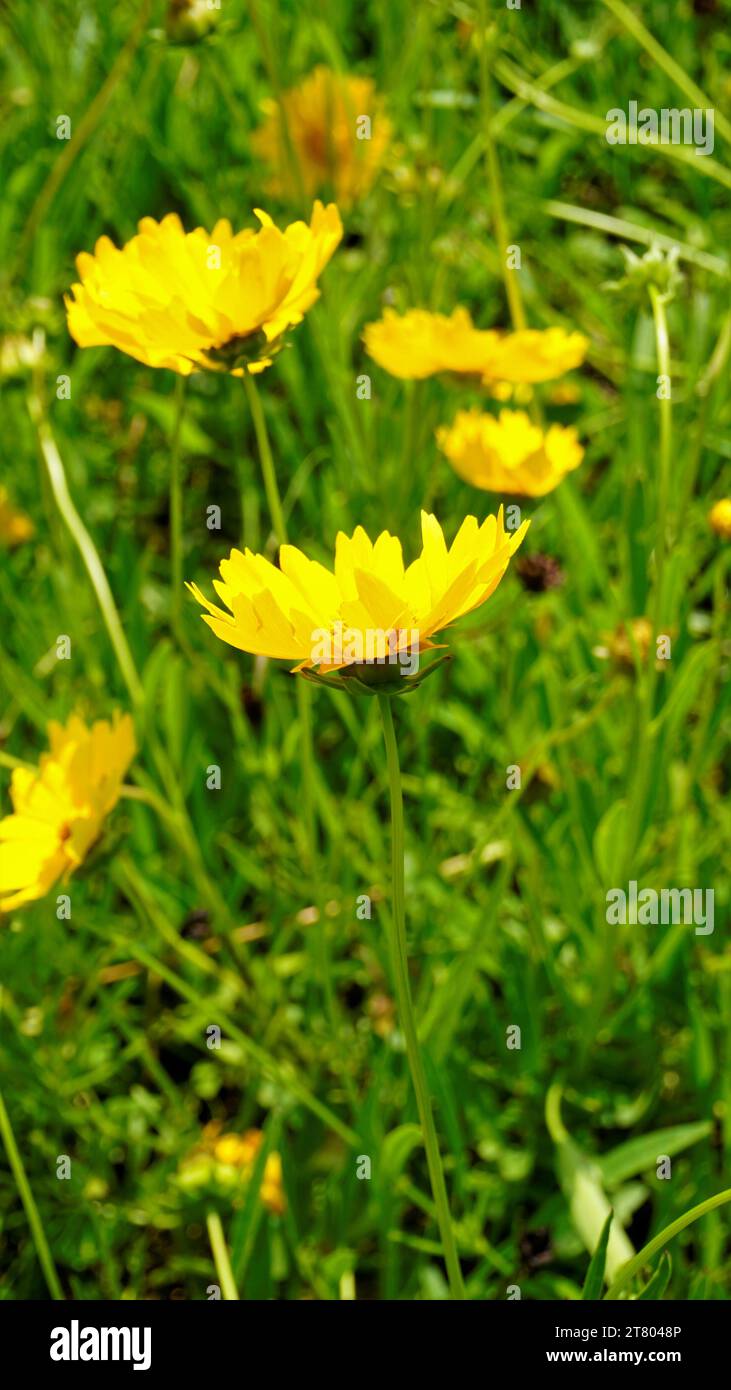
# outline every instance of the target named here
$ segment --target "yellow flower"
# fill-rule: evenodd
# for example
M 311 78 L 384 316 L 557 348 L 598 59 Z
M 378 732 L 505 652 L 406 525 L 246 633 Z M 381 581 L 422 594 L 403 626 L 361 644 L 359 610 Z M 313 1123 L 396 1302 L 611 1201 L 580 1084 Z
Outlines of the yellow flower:
M 268 100 L 262 104 L 266 120 L 251 140 L 255 151 L 275 171 L 268 190 L 274 194 L 295 196 L 303 190 L 308 198 L 330 190 L 339 204 L 347 208 L 370 189 L 381 166 L 392 132 L 391 123 L 383 112 L 383 104 L 370 78 L 338 75 L 324 66 L 319 66 L 296 87 L 285 92 L 281 99 L 286 124 L 284 129 L 279 102 Z M 288 149 L 287 132 L 291 143 Z
M 475 328 L 467 310 L 458 306 L 449 316 L 418 309 L 409 310 L 402 316 L 387 307 L 381 320 L 366 325 L 363 336 L 367 351 L 374 360 L 393 375 L 406 379 L 421 379 L 440 372 L 466 373 L 480 376 L 485 383 L 499 382 L 501 391 L 504 383 L 534 383 L 550 380 L 580 364 L 586 352 L 587 340 L 579 333 L 566 333 L 564 329 L 528 330 L 508 334 Z
M 545 434 L 523 411 L 502 410 L 498 418 L 474 408 L 458 412 L 452 426 L 437 429 L 437 442 L 458 474 L 475 487 L 494 492 L 542 497 L 560 483 L 566 473 L 579 466 L 584 453 L 574 429 L 552 424 Z
M 490 516 L 480 525 L 474 516 L 466 517 L 449 549 L 436 517 L 422 512 L 422 553 L 405 569 L 400 540 L 384 531 L 373 544 L 360 525 L 351 537 L 338 533 L 332 571 L 289 544 L 281 547 L 278 568 L 262 555 L 235 550 L 220 564 L 221 580 L 213 584 L 227 611 L 209 602 L 194 583 L 188 586 L 200 604 L 209 611 L 202 617 L 221 640 L 242 651 L 297 662 L 297 670 L 356 668 L 359 675 L 375 663 L 406 663 L 406 656 L 431 648 L 431 637 L 463 615 L 483 604 L 500 582 L 528 527 L 527 521 L 513 534 L 504 529 L 502 507 L 496 516 Z
M 213 1154 L 218 1163 L 231 1168 L 240 1169 L 245 1180 L 249 1180 L 264 1137 L 261 1130 L 251 1129 L 242 1134 L 226 1133 L 207 1142 L 213 1144 Z M 281 1214 L 286 1208 L 286 1201 L 282 1181 L 282 1167 L 280 1155 L 276 1152 L 267 1154 L 259 1194 L 260 1200 L 272 1213 Z M 207 1138 L 204 1134 L 204 1147 Z
M 709 523 L 714 531 L 724 540 L 731 540 L 731 499 L 724 498 L 717 501 L 710 510 L 708 517 Z
M 34 534 L 34 527 L 30 518 L 15 509 L 4 486 L 0 484 L 0 541 L 8 546 L 13 547 L 26 541 Z
M 67 878 L 83 861 L 99 836 L 104 820 L 119 800 L 121 783 L 136 750 L 132 720 L 128 715 L 115 715 L 112 722 L 98 721 L 90 728 L 75 715 L 64 726 L 52 721 L 48 726 L 50 751 L 41 757 L 38 769 L 21 767 L 13 770 L 10 793 L 14 812 L 0 820 L 0 911 L 10 911 L 45 895 L 60 877 Z
M 69 331 L 80 347 L 112 345 L 149 366 L 170 368 L 183 375 L 205 368 L 242 374 L 243 370 L 260 371 L 269 365 L 286 329 L 298 324 L 319 295 L 316 281 L 342 238 L 342 224 L 337 208 L 316 202 L 309 225 L 299 220 L 280 232 L 266 212 L 256 211 L 261 226 L 234 234 L 228 220 L 219 220 L 210 234 L 201 228 L 186 234 L 176 213 L 157 223 L 151 217 L 140 220 L 138 233 L 120 250 L 105 236 L 96 241 L 94 256 L 82 252 L 76 260 L 80 279 L 66 298 Z

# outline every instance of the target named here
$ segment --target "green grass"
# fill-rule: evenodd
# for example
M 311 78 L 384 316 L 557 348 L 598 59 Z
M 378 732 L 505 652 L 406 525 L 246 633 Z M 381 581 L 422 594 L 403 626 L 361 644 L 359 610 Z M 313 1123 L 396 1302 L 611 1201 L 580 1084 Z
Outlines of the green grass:
M 189 48 L 164 41 L 162 5 L 60 3 L 2 8 L 0 282 L 7 330 L 47 334 L 41 386 L 73 500 L 101 555 L 143 689 L 133 781 L 143 794 L 121 801 L 91 862 L 72 881 L 72 920 L 56 920 L 55 892 L 0 927 L 0 1082 L 25 1177 L 0 1165 L 0 1298 L 46 1297 L 47 1287 L 24 1203 L 28 1185 L 65 1297 L 205 1299 L 221 1224 L 236 1284 L 245 1298 L 440 1298 L 448 1293 L 403 1045 L 397 1029 L 387 930 L 390 887 L 387 777 L 377 703 L 313 688 L 315 854 L 308 840 L 301 704 L 283 663 L 261 669 L 215 641 L 186 594 L 179 638 L 171 632 L 168 492 L 175 381 L 109 349 L 76 350 L 66 332 L 61 297 L 74 277 L 73 256 L 105 232 L 121 243 L 143 217 L 178 210 L 187 226 L 227 216 L 240 227 L 261 204 L 283 221 L 303 210 L 266 197 L 249 139 L 272 83 L 247 4 L 228 0 L 215 36 Z M 623 23 L 620 4 L 543 2 L 510 12 L 493 0 L 489 60 L 509 240 L 522 248 L 521 294 L 530 326 L 566 325 L 591 339 L 577 405 L 558 406 L 540 389 L 545 417 L 576 425 L 587 449 L 583 466 L 552 494 L 523 508 L 533 521 L 523 551 L 553 555 L 565 576 L 561 588 L 530 593 L 512 569 L 490 603 L 449 635 L 452 660 L 395 712 L 406 808 L 406 914 L 416 1006 L 469 1298 L 579 1299 L 609 1203 L 636 1250 L 728 1184 L 731 1146 L 731 956 L 728 943 L 728 551 L 706 522 L 711 503 L 729 492 L 729 144 L 719 126 L 711 159 L 606 144 L 601 133 L 610 107 L 688 105 L 687 93 Z M 292 542 L 326 561 L 338 529 L 394 530 L 413 556 L 422 504 L 436 511 L 450 539 L 465 513 L 488 514 L 497 501 L 459 481 L 437 450 L 433 430 L 481 393 L 455 379 L 400 383 L 366 359 L 359 334 L 384 306 L 470 307 L 480 327 L 509 325 L 486 168 L 475 4 L 300 2 L 255 5 L 283 86 L 322 62 L 373 75 L 397 132 L 388 167 L 367 199 L 346 215 L 346 238 L 322 279 L 322 298 L 259 384 Z M 27 372 L 5 380 L 0 477 L 37 526 L 34 542 L 0 554 L 0 754 L 36 762 L 49 718 L 104 717 L 131 702 L 85 569 L 56 508 L 29 409 Z M 184 573 L 206 588 L 231 545 L 268 546 L 270 527 L 247 397 L 236 379 L 201 374 L 189 380 L 182 435 Z M 623 277 L 622 243 L 642 254 L 655 237 L 678 248 L 683 278 L 668 309 L 672 396 L 661 630 L 672 635 L 672 658 L 657 672 L 600 655 L 618 625 L 653 612 L 657 513 L 662 476 L 658 349 L 651 299 L 606 288 Z M 282 1159 L 288 1211 L 276 1218 L 252 1200 L 180 1192 L 177 1169 L 212 1117 L 231 1129 L 261 1128 Z M 729 102 L 730 4 L 679 5 L 629 5 L 718 112 Z M 721 1205 L 673 1238 L 665 1299 L 729 1298 L 729 1211 Z M 715 930 L 606 925 L 605 892 L 634 878 L 644 885 L 715 888 Z M 55 140 L 58 113 L 71 115 L 74 148 Z M 663 1254 L 656 1250 L 627 1288 L 640 1291 Z M 371 375 L 372 400 L 356 398 L 356 376 Z M 71 660 L 55 660 L 58 634 L 71 636 Z M 222 531 L 206 529 L 209 505 L 222 507 Z M 656 1177 L 658 1155 L 672 1156 L 671 1180 Z M 521 790 L 506 789 L 507 768 L 521 765 Z M 223 1030 L 220 1052 L 206 1047 L 211 1023 Z M 221 766 L 221 790 L 205 788 L 210 765 Z M 356 915 L 359 895 L 373 897 L 371 920 Z M 56 379 L 70 376 L 71 400 L 56 399 Z M 357 1178 L 357 1156 L 371 1157 L 371 1180 Z M 62 1154 L 72 1158 L 69 1181 L 55 1177 Z M 520 1051 L 505 1046 L 512 1025 L 523 1032 Z

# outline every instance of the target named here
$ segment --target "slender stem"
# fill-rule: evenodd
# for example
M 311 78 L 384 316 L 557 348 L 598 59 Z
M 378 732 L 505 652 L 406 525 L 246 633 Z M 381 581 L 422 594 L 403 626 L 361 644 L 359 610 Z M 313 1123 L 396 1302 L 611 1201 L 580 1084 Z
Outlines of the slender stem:
M 654 1237 L 630 1260 L 624 1265 L 604 1296 L 605 1301 L 617 1299 L 625 1286 L 648 1262 L 651 1258 L 682 1230 L 709 1212 L 731 1201 L 731 1189 L 727 1189 L 700 1203 L 688 1210 Z
M 648 649 L 646 670 L 638 676 L 639 703 L 637 717 L 637 732 L 630 751 L 631 765 L 635 769 L 629 796 L 621 879 L 626 878 L 641 836 L 641 825 L 651 767 L 652 738 L 650 729 L 656 686 L 656 641 L 664 616 L 664 587 L 667 532 L 668 499 L 672 448 L 672 401 L 670 393 L 659 398 L 660 414 L 660 441 L 656 496 L 655 561 L 652 599 L 652 634 Z M 652 304 L 659 375 L 666 378 L 670 392 L 671 369 L 670 349 L 664 296 L 651 285 L 649 291 Z
M 29 412 L 36 429 L 40 448 L 58 510 L 67 529 L 79 551 L 90 578 L 121 673 L 134 705 L 139 708 L 144 702 L 144 693 L 103 566 L 93 541 L 75 507 L 69 492 L 63 462 L 43 408 L 40 392 L 37 383 L 29 396 Z
M 16 1142 L 10 1119 L 0 1091 L 0 1135 L 3 1140 L 8 1159 L 28 1220 L 39 1261 L 52 1299 L 63 1300 L 64 1295 L 45 1234 L 41 1220 Z
M 707 111 L 713 105 L 708 97 L 692 80 L 681 65 L 666 51 L 645 26 L 637 14 L 622 0 L 602 0 L 605 5 L 644 49 L 653 64 L 662 69 L 683 92 L 696 108 Z M 714 125 L 727 141 L 731 141 L 731 124 L 721 110 L 714 110 Z
M 276 473 L 263 410 L 258 390 L 251 374 L 245 371 L 243 379 L 254 426 L 272 527 L 278 546 L 285 544 L 287 539 L 283 510 L 277 482 Z
M 302 733 L 301 748 L 302 782 L 302 812 L 308 850 L 308 869 L 315 891 L 320 886 L 320 876 L 317 871 L 317 829 L 315 819 L 314 786 L 314 750 L 311 714 L 311 693 L 304 680 L 296 680 L 296 694 L 299 720 Z M 260 396 L 253 376 L 245 371 L 243 379 L 253 421 L 272 527 L 277 543 L 280 547 L 287 542 L 286 524 L 277 481 L 276 471 Z M 336 1015 L 324 911 L 320 910 L 320 969 L 324 997 L 331 1026 L 335 1029 Z
M 176 373 L 174 393 L 174 416 L 170 450 L 170 522 L 171 544 L 170 556 L 171 566 L 171 617 L 173 630 L 177 632 L 180 626 L 183 585 L 183 559 L 182 542 L 183 520 L 180 440 L 185 401 L 185 377 Z
M 659 398 L 660 414 L 660 440 L 656 522 L 655 561 L 654 624 L 656 637 L 663 615 L 664 579 L 667 544 L 667 521 L 672 441 L 671 361 L 665 297 L 651 284 L 650 290 L 656 341 L 657 362 L 659 373 L 667 382 L 667 392 Z
M 517 273 L 508 267 L 508 255 L 509 237 L 498 154 L 492 126 L 493 119 L 490 75 L 488 65 L 488 44 L 485 0 L 480 0 L 479 7 L 480 29 L 480 82 L 484 132 L 484 141 L 492 206 L 493 224 L 501 262 L 501 269 L 513 326 L 517 332 L 526 329 L 526 320 Z
M 239 1301 L 239 1296 L 235 1281 L 221 1221 L 217 1211 L 208 1211 L 206 1218 L 207 1228 L 216 1271 L 223 1295 L 224 1300 L 231 1301 Z
M 404 866 L 404 824 L 401 779 L 395 731 L 389 696 L 378 695 L 382 719 L 389 781 L 392 837 L 392 876 L 393 910 L 391 917 L 392 952 L 397 988 L 400 1020 L 406 1044 L 407 1055 L 419 1113 L 430 1178 L 452 1299 L 464 1299 L 465 1293 L 449 1205 L 431 1101 L 419 1043 L 409 981 L 405 918 Z

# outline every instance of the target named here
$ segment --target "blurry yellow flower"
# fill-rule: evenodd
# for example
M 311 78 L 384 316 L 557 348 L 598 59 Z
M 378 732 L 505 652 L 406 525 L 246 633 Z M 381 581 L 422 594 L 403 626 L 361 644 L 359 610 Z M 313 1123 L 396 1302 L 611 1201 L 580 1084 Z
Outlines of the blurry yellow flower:
M 34 534 L 34 527 L 31 520 L 12 505 L 5 487 L 0 484 L 0 542 L 8 546 L 13 547 L 26 541 Z
M 713 530 L 724 540 L 731 539 L 731 499 L 723 498 L 716 502 L 709 512 L 708 519 Z
M 568 381 L 564 382 L 558 382 L 552 386 L 548 394 L 548 398 L 552 404 L 559 406 L 567 406 L 577 404 L 581 398 L 581 387 L 574 381 Z
M 421 379 L 439 372 L 464 373 L 481 376 L 485 383 L 499 382 L 501 392 L 505 383 L 536 383 L 556 378 L 582 362 L 587 348 L 587 340 L 579 333 L 567 333 L 561 328 L 503 333 L 475 328 L 467 310 L 459 306 L 448 316 L 416 308 L 401 315 L 386 307 L 382 320 L 366 325 L 363 337 L 368 354 L 392 375 L 406 379 Z
M 584 453 L 574 429 L 552 424 L 545 434 L 524 411 L 502 410 L 498 418 L 473 408 L 458 412 L 452 426 L 437 429 L 437 442 L 458 474 L 475 487 L 494 492 L 532 496 L 543 496 L 554 488 L 568 472 L 579 466 Z
M 232 1132 L 220 1133 L 220 1122 L 213 1122 L 204 1128 L 199 1146 L 184 1161 L 181 1170 L 184 1186 L 193 1188 L 214 1181 L 228 1187 L 237 1175 L 247 1182 L 250 1178 L 264 1138 L 262 1130 L 251 1129 L 242 1134 Z M 280 1155 L 274 1151 L 267 1154 L 259 1192 L 260 1201 L 273 1213 L 280 1214 L 287 1208 L 282 1179 L 282 1167 Z M 200 1160 L 206 1155 L 210 1156 L 207 1165 Z
M 128 715 L 115 715 L 112 722 L 98 721 L 89 729 L 79 717 L 73 715 L 65 726 L 52 721 L 48 726 L 50 751 L 41 757 L 38 769 L 18 768 L 13 770 L 10 791 L 13 813 L 0 820 L 0 912 L 9 911 L 45 895 L 60 877 L 67 878 L 83 861 L 99 836 L 104 820 L 119 800 L 122 781 L 136 750 L 132 720 Z
M 497 516 L 490 516 L 480 525 L 473 516 L 466 517 L 449 549 L 436 518 L 422 511 L 422 553 L 405 569 L 400 540 L 384 531 L 373 544 L 361 526 L 349 537 L 341 532 L 337 537 L 333 572 L 289 544 L 280 548 L 279 568 L 261 555 L 235 550 L 220 565 L 221 579 L 213 584 L 227 611 L 209 602 L 194 583 L 188 586 L 200 604 L 209 611 L 203 618 L 222 641 L 249 653 L 298 662 L 297 669 L 326 671 L 392 661 L 397 653 L 418 652 L 431 648 L 430 637 L 484 602 L 499 584 L 528 527 L 527 520 L 512 534 L 504 529 L 502 507 Z
M 264 123 L 251 139 L 255 151 L 275 171 L 268 190 L 274 194 L 295 196 L 303 190 L 307 197 L 330 191 L 341 206 L 348 207 L 369 190 L 380 168 L 391 137 L 392 128 L 370 78 L 340 75 L 323 66 L 319 66 L 297 86 L 285 92 L 281 99 L 291 147 L 288 146 L 279 103 L 270 99 L 263 103 Z M 293 163 L 299 168 L 301 188 Z
M 151 367 L 168 367 L 183 375 L 204 368 L 242 374 L 243 370 L 260 371 L 269 365 L 286 329 L 298 324 L 319 295 L 316 281 L 342 238 L 342 224 L 337 208 L 316 202 L 309 225 L 299 220 L 280 232 L 266 212 L 256 211 L 261 226 L 234 234 L 227 219 L 220 220 L 210 233 L 201 228 L 186 234 L 176 213 L 157 223 L 151 217 L 140 220 L 138 233 L 119 251 L 106 236 L 97 241 L 93 255 L 81 253 L 76 260 L 80 279 L 66 298 L 69 331 L 80 347 L 112 345 Z

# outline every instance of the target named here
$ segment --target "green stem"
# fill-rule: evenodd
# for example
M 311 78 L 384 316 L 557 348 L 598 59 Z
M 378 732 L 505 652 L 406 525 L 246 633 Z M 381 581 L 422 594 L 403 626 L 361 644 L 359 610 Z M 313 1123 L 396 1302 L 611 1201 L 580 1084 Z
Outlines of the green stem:
M 308 847 L 308 868 L 314 888 L 318 889 L 320 877 L 317 871 L 317 830 L 315 820 L 314 787 L 314 751 L 311 716 L 311 692 L 304 681 L 296 680 L 296 694 L 299 720 L 302 733 L 301 751 L 302 771 L 302 811 Z M 255 432 L 272 527 L 278 547 L 287 543 L 286 525 L 277 480 L 275 466 L 260 396 L 253 376 L 245 371 L 243 379 Z M 333 1028 L 335 1023 L 335 1006 L 326 933 L 326 921 L 321 903 L 320 908 L 320 969 L 327 1011 Z
M 656 661 L 656 641 L 664 617 L 664 588 L 667 541 L 668 500 L 672 447 L 672 402 L 669 394 L 659 398 L 660 427 L 659 465 L 656 495 L 655 560 L 652 599 L 652 633 L 646 660 L 646 670 L 638 674 L 639 705 L 637 719 L 637 732 L 630 751 L 631 762 L 635 770 L 629 797 L 621 880 L 626 878 L 641 837 L 641 826 L 651 768 L 652 736 L 650 727 L 657 680 Z M 665 298 L 652 284 L 649 289 L 653 313 L 659 374 L 671 381 L 671 362 Z
M 667 1226 L 656 1236 L 651 1239 L 635 1256 L 624 1265 L 617 1277 L 605 1294 L 605 1301 L 617 1299 L 619 1294 L 629 1281 L 648 1263 L 651 1258 L 685 1228 L 709 1212 L 731 1201 L 731 1189 L 727 1189 L 693 1207 Z
M 392 875 L 393 909 L 391 917 L 392 951 L 396 979 L 400 1020 L 406 1044 L 407 1055 L 419 1113 L 432 1190 L 452 1298 L 464 1300 L 465 1294 L 430 1096 L 419 1043 L 409 981 L 405 917 L 404 860 L 404 823 L 401 778 L 395 731 L 389 696 L 378 695 L 382 719 L 389 781 L 392 837 Z
M 484 141 L 492 206 L 493 223 L 500 256 L 502 274 L 513 326 L 517 332 L 526 329 L 526 320 L 517 273 L 508 267 L 508 246 L 510 245 L 499 161 L 492 123 L 493 119 L 490 75 L 488 65 L 488 44 L 485 0 L 480 0 L 479 7 L 480 31 L 480 82 L 484 132 Z
M 659 399 L 660 413 L 660 440 L 656 527 L 655 560 L 654 635 L 659 631 L 663 616 L 663 611 L 665 560 L 667 547 L 667 521 L 672 442 L 672 400 L 670 394 Z M 650 290 L 656 341 L 657 363 L 661 375 L 671 382 L 671 361 L 665 297 L 651 284 Z
M 231 1301 L 239 1301 L 239 1296 L 234 1277 L 221 1221 L 217 1211 L 208 1211 L 206 1219 L 207 1228 L 216 1271 L 224 1300 Z
M 662 46 L 649 31 L 635 12 L 622 0 L 603 0 L 604 4 L 643 48 L 654 65 L 662 69 L 687 97 L 695 108 L 706 110 L 710 109 L 712 104 L 707 95 L 694 83 L 685 70 Z M 731 141 L 731 124 L 721 110 L 714 110 L 714 125 L 727 141 Z
M 10 1119 L 0 1091 L 0 1134 L 3 1140 L 8 1159 L 28 1221 L 39 1261 L 52 1299 L 63 1300 L 64 1295 L 45 1234 L 41 1220 L 16 1142 Z
M 29 413 L 36 429 L 40 449 L 47 471 L 55 501 L 63 521 L 82 558 L 92 584 L 122 676 L 134 705 L 139 709 L 144 704 L 144 693 L 104 569 L 95 546 L 73 503 L 68 488 L 63 462 L 44 411 L 37 382 L 29 397 Z
M 177 633 L 180 627 L 183 586 L 183 560 L 182 539 L 183 525 L 182 488 L 180 439 L 185 400 L 185 377 L 177 373 L 174 391 L 174 419 L 170 450 L 170 521 L 171 543 L 170 557 L 171 567 L 171 619 L 173 631 Z
M 258 390 L 251 374 L 245 371 L 243 379 L 254 427 L 272 528 L 278 546 L 286 544 L 287 538 L 285 521 L 277 480 L 275 467 L 263 410 Z

